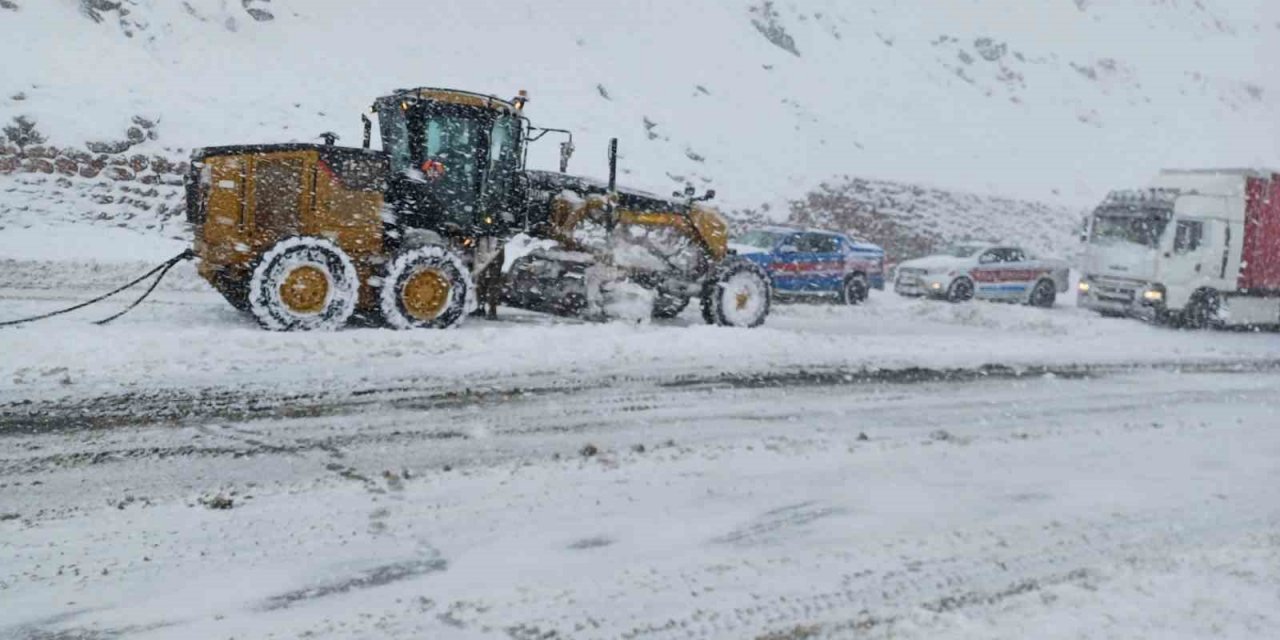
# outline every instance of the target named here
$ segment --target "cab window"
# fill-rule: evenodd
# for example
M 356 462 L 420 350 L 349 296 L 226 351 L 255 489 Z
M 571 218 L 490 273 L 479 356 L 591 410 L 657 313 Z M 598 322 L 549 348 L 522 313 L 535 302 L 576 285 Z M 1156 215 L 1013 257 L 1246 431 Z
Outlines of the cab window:
M 380 110 L 379 115 L 379 122 L 382 130 L 385 149 L 390 158 L 391 170 L 398 175 L 411 167 L 411 154 L 408 122 L 403 110 L 393 107 L 388 107 Z
M 839 244 L 837 238 L 833 236 L 824 234 L 803 234 L 797 242 L 799 251 L 805 253 L 834 253 L 839 251 Z
M 518 145 L 520 134 L 520 122 L 515 117 L 503 116 L 495 119 L 490 136 L 490 144 L 486 177 L 491 180 L 513 173 L 519 169 L 519 160 Z
M 1174 243 L 1174 251 L 1177 253 L 1189 253 L 1197 250 L 1201 246 L 1203 238 L 1203 222 L 1197 221 L 1177 221 Z
M 482 128 L 488 121 L 470 110 L 449 105 L 433 105 L 424 111 L 416 129 L 411 126 L 411 147 L 418 150 L 417 155 L 421 160 L 420 168 L 425 172 L 434 172 L 425 176 L 431 183 L 446 217 L 459 224 L 469 224 L 480 191 L 482 142 L 480 137 L 487 133 Z
M 515 208 L 518 204 L 514 201 L 521 164 L 520 150 L 521 130 L 521 122 L 514 116 L 498 116 L 494 121 L 489 134 L 489 145 L 484 176 L 484 192 L 488 209 L 494 213 L 512 213 L 506 210 Z
M 426 159 L 444 162 L 447 169 L 457 168 L 468 174 L 473 173 L 475 169 L 479 123 L 476 119 L 449 117 L 434 117 L 429 119 L 421 132 Z

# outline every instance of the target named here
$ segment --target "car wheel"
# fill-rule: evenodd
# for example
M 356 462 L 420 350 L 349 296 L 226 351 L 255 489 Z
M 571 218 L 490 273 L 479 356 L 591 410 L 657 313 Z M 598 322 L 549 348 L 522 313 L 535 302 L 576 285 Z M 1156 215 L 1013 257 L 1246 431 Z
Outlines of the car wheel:
M 865 277 L 861 274 L 852 274 L 845 279 L 841 291 L 841 300 L 843 304 L 850 305 L 857 305 L 867 300 L 869 293 L 869 285 Z
M 947 291 L 946 299 L 950 302 L 956 303 L 970 301 L 974 296 L 974 286 L 972 281 L 968 278 L 962 277 L 953 281 Z
M 1053 282 L 1048 280 L 1040 280 L 1033 289 L 1029 297 L 1028 302 L 1031 306 L 1046 308 L 1050 308 L 1055 304 L 1056 296 L 1056 288 Z

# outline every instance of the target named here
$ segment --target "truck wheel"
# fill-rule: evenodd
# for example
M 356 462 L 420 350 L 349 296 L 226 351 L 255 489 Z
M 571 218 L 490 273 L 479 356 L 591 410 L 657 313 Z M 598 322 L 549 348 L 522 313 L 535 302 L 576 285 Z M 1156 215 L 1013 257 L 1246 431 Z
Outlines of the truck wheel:
M 427 328 L 449 328 L 463 321 L 468 304 L 468 297 L 471 293 L 472 281 L 469 271 L 458 257 L 445 249 L 437 246 L 425 246 L 404 252 L 394 258 L 385 272 L 379 297 L 379 309 L 384 320 L 392 327 L 398 329 Z
M 680 314 L 689 304 L 690 298 L 685 296 L 671 295 L 659 293 L 654 302 L 652 317 L 658 319 L 669 319 L 674 318 Z
M 763 323 L 768 314 L 772 298 L 772 286 L 768 275 L 759 265 L 743 259 L 733 259 L 720 265 L 703 287 L 701 302 L 703 317 L 710 324 L 738 327 L 756 327 Z
M 1189 329 L 1202 329 L 1218 327 L 1222 324 L 1220 315 L 1221 307 L 1220 296 L 1216 291 L 1209 289 L 1196 292 L 1183 310 L 1180 318 L 1182 327 Z
M 946 297 L 947 301 L 955 303 L 969 301 L 974 297 L 974 286 L 971 280 L 965 277 L 961 277 L 952 282 L 947 291 Z
M 865 276 L 861 274 L 852 274 L 845 279 L 841 291 L 841 303 L 848 305 L 857 305 L 867 300 L 869 292 L 869 285 Z
M 359 284 L 357 272 L 350 258 L 331 240 L 311 237 L 292 237 L 279 242 L 258 259 L 249 282 L 247 306 L 250 312 L 265 329 L 284 331 L 332 330 L 343 326 L 353 314 L 358 296 Z
M 1056 287 L 1052 281 L 1046 280 L 1040 280 L 1033 289 L 1028 300 L 1028 304 L 1038 307 L 1049 308 L 1054 306 L 1056 298 Z

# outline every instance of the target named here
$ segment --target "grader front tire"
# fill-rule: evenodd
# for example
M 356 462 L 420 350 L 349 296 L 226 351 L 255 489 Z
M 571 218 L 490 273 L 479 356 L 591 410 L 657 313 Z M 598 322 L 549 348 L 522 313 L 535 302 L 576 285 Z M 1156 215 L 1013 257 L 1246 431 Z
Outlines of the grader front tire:
M 742 259 L 731 259 L 718 267 L 712 277 L 704 285 L 701 300 L 704 320 L 709 324 L 747 328 L 760 326 L 768 315 L 772 299 L 772 284 L 766 271 L 755 263 Z

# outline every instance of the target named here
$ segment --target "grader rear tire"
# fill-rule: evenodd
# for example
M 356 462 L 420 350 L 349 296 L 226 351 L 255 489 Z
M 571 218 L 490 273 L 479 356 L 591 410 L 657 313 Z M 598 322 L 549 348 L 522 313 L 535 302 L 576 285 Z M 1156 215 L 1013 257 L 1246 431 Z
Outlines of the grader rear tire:
M 471 274 L 459 258 L 441 247 L 429 246 L 407 251 L 397 256 L 387 268 L 379 298 L 379 308 L 384 319 L 391 327 L 399 329 L 428 328 L 449 328 L 457 325 L 464 319 L 473 295 Z
M 252 272 L 247 293 L 247 308 L 264 328 L 280 331 L 334 330 L 344 325 L 353 314 L 358 297 L 359 283 L 357 272 L 350 258 L 335 244 L 327 239 L 310 237 L 292 237 L 279 242 L 259 258 Z
M 717 267 L 712 277 L 704 285 L 701 298 L 703 318 L 709 324 L 736 327 L 756 327 L 763 324 L 769 312 L 772 299 L 772 286 L 768 274 L 759 265 L 744 259 L 731 259 Z

